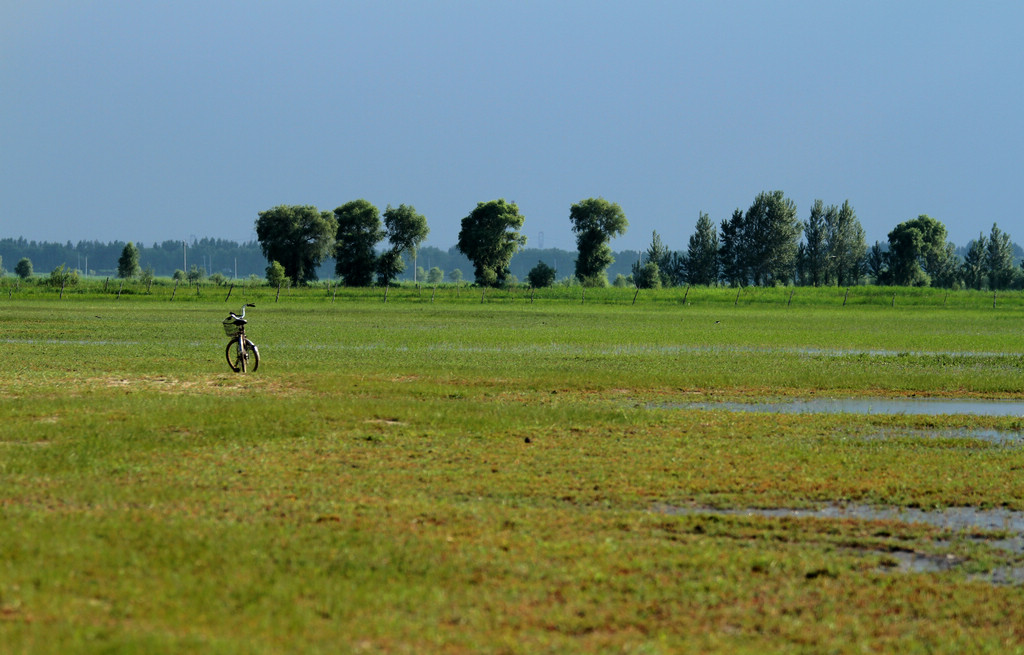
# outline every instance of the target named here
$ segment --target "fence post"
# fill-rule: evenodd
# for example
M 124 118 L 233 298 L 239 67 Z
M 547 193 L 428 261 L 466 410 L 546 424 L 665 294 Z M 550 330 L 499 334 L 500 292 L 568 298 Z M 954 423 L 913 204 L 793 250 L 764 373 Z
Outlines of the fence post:
M 234 283 L 232 283 L 229 288 L 228 294 L 227 295 L 225 301 L 229 300 L 232 293 L 234 287 Z
M 172 291 L 172 295 L 170 299 L 172 302 L 173 300 L 177 289 L 180 282 L 181 281 L 176 279 L 174 287 Z
M 118 301 L 119 299 L 123 289 L 124 282 L 123 278 L 120 283 L 118 292 L 116 298 Z
M 787 303 L 787 307 L 791 306 L 791 302 L 793 297 L 794 292 L 795 294 L 795 288 L 793 291 L 792 289 Z
M 684 294 L 684 297 L 681 304 L 685 305 L 687 300 L 689 290 L 691 285 L 688 284 L 686 290 Z
M 282 284 L 284 283 L 280 282 L 279 283 L 275 299 L 275 303 L 279 302 L 279 298 Z
M 849 294 L 849 287 L 847 287 L 846 292 L 844 297 L 843 306 L 844 307 L 846 306 Z
M 639 287 L 638 287 L 635 292 L 634 297 L 632 301 L 632 305 L 635 305 L 640 289 Z

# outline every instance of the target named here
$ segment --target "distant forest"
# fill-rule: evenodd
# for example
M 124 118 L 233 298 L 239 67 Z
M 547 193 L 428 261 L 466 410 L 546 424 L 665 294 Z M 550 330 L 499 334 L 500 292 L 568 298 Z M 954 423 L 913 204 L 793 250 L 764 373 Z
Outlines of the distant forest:
M 178 270 L 187 272 L 194 264 L 207 275 L 219 273 L 228 278 L 264 277 L 268 263 L 257 241 L 241 243 L 227 240 L 203 238 L 188 243 L 177 240 L 150 244 L 136 243 L 140 253 L 139 263 L 142 269 L 151 267 L 155 275 L 170 277 Z M 0 238 L 0 266 L 10 275 L 19 260 L 29 258 L 36 275 L 46 275 L 62 264 L 85 275 L 113 278 L 117 276 L 118 260 L 127 242 L 80 241 L 76 244 L 31 241 L 24 239 Z M 415 262 L 406 256 L 406 269 L 398 278 L 413 281 L 415 267 L 422 269 L 418 279 L 425 279 L 424 273 L 435 267 L 442 271 L 446 280 L 453 270 L 459 269 L 467 281 L 473 278 L 473 264 L 453 246 L 447 250 L 428 246 L 419 248 Z M 524 281 L 529 271 L 540 261 L 555 269 L 559 279 L 573 276 L 577 252 L 551 248 L 547 249 L 525 248 L 514 256 L 510 265 L 511 274 Z M 641 251 L 626 250 L 614 253 L 615 263 L 607 270 L 612 281 L 619 274 L 630 276 L 633 265 L 641 259 Z M 334 279 L 334 258 L 328 258 L 318 270 L 320 280 Z

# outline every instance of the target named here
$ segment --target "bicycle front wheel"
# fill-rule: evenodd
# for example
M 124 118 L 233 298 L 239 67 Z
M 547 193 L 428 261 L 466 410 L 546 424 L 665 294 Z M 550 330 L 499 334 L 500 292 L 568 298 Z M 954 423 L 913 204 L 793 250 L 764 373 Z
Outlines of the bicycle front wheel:
M 229 366 L 235 373 L 240 372 L 244 373 L 250 371 L 254 372 L 258 369 L 259 363 L 259 353 L 255 344 L 246 338 L 244 341 L 245 345 L 244 353 L 243 353 L 239 339 L 233 339 L 227 345 L 225 353 L 226 359 Z

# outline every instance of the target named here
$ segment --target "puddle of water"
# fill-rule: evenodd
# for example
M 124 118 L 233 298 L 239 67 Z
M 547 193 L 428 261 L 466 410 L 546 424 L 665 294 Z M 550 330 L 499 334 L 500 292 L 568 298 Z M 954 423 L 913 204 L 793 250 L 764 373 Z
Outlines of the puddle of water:
M 660 505 L 655 510 L 669 514 L 711 514 L 745 516 L 813 518 L 870 520 L 879 521 L 884 520 L 925 524 L 958 533 L 971 533 L 979 531 L 1002 531 L 1014 533 L 1020 538 L 1016 540 L 1006 540 L 1000 543 L 1014 544 L 1024 554 L 1024 512 L 1004 509 L 981 509 L 969 507 L 954 507 L 937 510 L 925 510 L 914 508 L 878 507 L 865 505 L 832 503 L 815 509 L 764 508 L 742 509 L 691 508 Z
M 914 508 L 876 507 L 864 505 L 832 503 L 815 509 L 760 508 L 748 509 L 720 509 L 704 507 L 692 508 L 658 504 L 652 511 L 674 515 L 701 515 L 759 516 L 772 518 L 803 517 L 831 519 L 890 520 L 906 523 L 921 523 L 964 535 L 973 540 L 981 541 L 990 547 L 1019 555 L 1024 554 L 1024 512 L 1002 509 L 986 510 L 968 507 L 960 507 L 929 511 Z M 918 573 L 941 572 L 951 571 L 965 564 L 967 560 L 952 554 L 928 554 L 906 549 L 884 553 L 887 563 L 880 566 L 879 570 Z M 983 574 L 969 576 L 993 584 L 1024 585 L 1024 567 L 997 567 Z M 1010 537 L 999 539 L 985 539 L 975 533 L 995 531 L 1012 533 Z M 945 541 L 937 541 L 937 545 L 952 545 Z
M 861 520 L 893 520 L 908 523 L 923 523 L 978 539 L 973 533 L 984 531 L 1000 531 L 1013 533 L 1009 538 L 984 540 L 988 546 L 1016 554 L 1024 554 L 1024 512 L 1001 509 L 984 510 L 970 507 L 949 508 L 929 511 L 912 508 L 874 507 L 865 505 L 833 503 L 816 509 L 793 509 L 775 508 L 741 509 L 689 508 L 658 504 L 653 511 L 669 514 L 703 514 L 776 517 L 849 518 Z M 927 554 L 908 550 L 887 552 L 885 557 L 896 565 L 883 565 L 879 570 L 920 573 L 949 571 L 965 564 L 964 560 L 951 554 L 941 555 Z M 986 573 L 970 577 L 994 584 L 1024 585 L 1024 567 L 997 567 Z
M 1018 444 L 1024 441 L 1024 434 L 1017 432 L 988 429 L 957 428 L 936 430 L 892 429 L 884 428 L 864 437 L 868 439 L 882 439 L 904 437 L 927 439 L 973 439 L 999 445 Z
M 844 413 L 873 415 L 962 415 L 1008 417 L 1024 417 L 1024 402 L 1015 400 L 955 399 L 934 398 L 886 399 L 839 399 L 822 398 L 818 399 L 759 403 L 725 402 L 690 402 L 659 406 L 680 409 L 703 409 L 708 410 L 721 409 L 740 412 L 790 413 L 822 413 L 837 414 Z

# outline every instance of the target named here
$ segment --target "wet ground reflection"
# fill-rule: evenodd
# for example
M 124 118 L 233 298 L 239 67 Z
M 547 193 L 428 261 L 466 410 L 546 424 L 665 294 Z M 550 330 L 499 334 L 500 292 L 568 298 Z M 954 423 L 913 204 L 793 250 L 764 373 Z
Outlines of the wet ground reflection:
M 731 402 L 689 402 L 670 405 L 676 408 L 776 413 L 844 413 L 868 415 L 961 415 L 1011 417 L 1024 417 L 1024 402 L 1017 400 L 954 399 L 939 398 L 851 399 L 816 398 L 817 399 L 753 403 Z
M 660 504 L 652 508 L 655 512 L 674 515 L 758 516 L 772 518 L 848 519 L 868 521 L 894 521 L 929 525 L 947 531 L 953 537 L 958 537 L 1015 555 L 1024 555 L 1024 512 L 999 508 L 983 509 L 968 507 L 954 507 L 937 510 L 926 510 L 915 508 L 883 507 L 845 503 L 832 503 L 813 509 L 766 508 L 722 509 L 707 507 L 684 507 Z M 942 554 L 923 553 L 908 548 L 885 553 L 886 563 L 882 568 L 908 572 L 937 572 L 953 570 L 965 564 L 965 558 L 953 552 Z M 986 573 L 974 577 L 996 584 L 1024 584 L 1024 567 L 1007 567 L 996 567 Z M 931 541 L 932 546 L 955 549 L 955 542 L 948 540 Z

